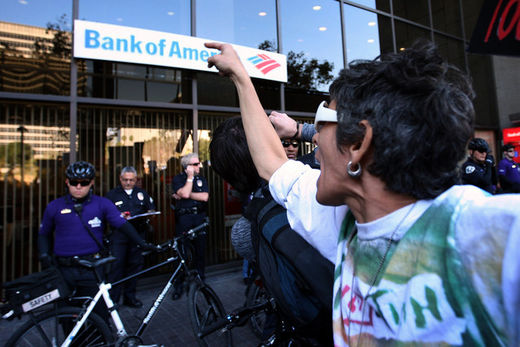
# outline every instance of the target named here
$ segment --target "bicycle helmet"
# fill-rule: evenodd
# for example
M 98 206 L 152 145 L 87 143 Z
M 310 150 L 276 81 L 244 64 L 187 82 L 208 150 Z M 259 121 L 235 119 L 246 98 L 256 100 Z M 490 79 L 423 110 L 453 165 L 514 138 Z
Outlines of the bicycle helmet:
M 489 153 L 489 148 L 488 144 L 484 139 L 480 138 L 474 138 L 469 141 L 468 148 L 470 150 L 477 150 L 481 152 L 485 152 Z
M 93 165 L 87 162 L 83 161 L 78 161 L 71 164 L 67 167 L 66 172 L 66 177 L 69 179 L 87 179 L 92 180 L 95 176 L 95 169 Z

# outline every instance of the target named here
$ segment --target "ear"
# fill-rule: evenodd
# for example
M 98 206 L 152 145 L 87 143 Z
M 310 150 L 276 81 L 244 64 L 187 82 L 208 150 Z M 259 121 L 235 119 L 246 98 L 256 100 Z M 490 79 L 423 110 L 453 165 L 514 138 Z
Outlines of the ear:
M 365 128 L 365 133 L 361 140 L 351 145 L 347 149 L 350 155 L 352 163 L 354 167 L 362 161 L 367 158 L 371 144 L 373 136 L 373 129 L 368 120 L 363 120 L 358 123 L 361 127 Z

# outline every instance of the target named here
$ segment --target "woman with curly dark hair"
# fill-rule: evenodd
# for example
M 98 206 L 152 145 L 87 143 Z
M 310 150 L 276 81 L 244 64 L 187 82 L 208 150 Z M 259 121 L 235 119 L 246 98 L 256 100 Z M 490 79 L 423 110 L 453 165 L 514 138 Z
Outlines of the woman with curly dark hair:
M 516 253 L 520 245 L 520 195 L 493 196 L 474 186 L 459 186 L 459 164 L 465 156 L 466 145 L 473 133 L 474 111 L 472 102 L 473 90 L 466 75 L 440 57 L 432 43 L 422 42 L 402 52 L 384 55 L 373 61 L 355 62 L 341 72 L 330 88 L 331 102 L 320 104 L 315 118 L 316 136 L 321 172 L 295 161 L 288 161 L 275 132 L 259 101 L 250 78 L 230 44 L 211 43 L 206 46 L 221 50 L 221 54 L 211 57 L 207 62 L 232 79 L 237 88 L 245 131 L 253 160 L 261 177 L 267 180 L 274 199 L 286 208 L 291 226 L 318 249 L 332 245 L 336 250 L 333 314 L 334 346 L 394 344 L 475 345 L 518 345 L 520 340 L 520 259 Z

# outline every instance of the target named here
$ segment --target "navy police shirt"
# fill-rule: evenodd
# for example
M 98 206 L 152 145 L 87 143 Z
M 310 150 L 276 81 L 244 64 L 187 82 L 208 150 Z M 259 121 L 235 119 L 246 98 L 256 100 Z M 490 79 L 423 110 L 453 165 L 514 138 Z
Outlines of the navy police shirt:
M 130 195 L 126 192 L 122 187 L 123 186 L 118 186 L 107 193 L 106 197 L 113 202 L 120 212 L 130 212 L 130 216 L 136 216 L 134 215 L 145 213 L 150 210 L 155 210 L 155 206 L 153 200 L 147 193 L 147 192 L 140 188 L 134 187 Z
M 74 210 L 74 204 L 70 195 L 66 195 L 50 202 L 44 212 L 43 218 L 40 227 L 39 234 L 44 235 L 51 235 L 54 230 L 54 254 L 57 256 L 79 256 L 92 254 L 99 251 L 99 246 L 92 238 L 84 225 L 88 227 L 102 244 L 104 227 L 106 222 L 114 228 L 120 228 L 126 221 L 112 202 L 104 197 L 93 195 L 83 203 L 81 215 L 83 222 L 81 222 L 80 217 Z
M 185 208 L 189 208 L 196 207 L 201 209 L 201 210 L 205 209 L 206 204 L 207 203 L 190 199 L 181 199 L 176 202 L 176 209 Z M 193 179 L 193 185 L 192 192 L 209 192 L 209 188 L 206 180 L 203 176 L 196 175 Z M 186 184 L 187 178 L 187 174 L 184 172 L 175 176 L 172 181 L 172 191 L 176 192 Z

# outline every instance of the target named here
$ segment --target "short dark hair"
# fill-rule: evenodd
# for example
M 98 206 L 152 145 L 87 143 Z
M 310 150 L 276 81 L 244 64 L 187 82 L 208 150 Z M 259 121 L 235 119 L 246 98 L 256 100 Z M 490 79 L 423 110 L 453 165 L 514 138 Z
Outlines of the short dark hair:
M 503 152 L 508 151 L 511 149 L 512 149 L 516 148 L 511 144 L 506 144 L 502 146 L 502 150 Z
M 413 196 L 418 199 L 434 198 L 459 181 L 458 163 L 465 157 L 467 141 L 473 135 L 474 111 L 472 101 L 474 94 L 469 78 L 457 68 L 443 60 L 432 43 L 421 40 L 402 52 L 386 54 L 373 61 L 356 61 L 340 72 L 331 94 L 336 99 L 338 116 L 337 139 L 338 147 L 351 144 L 361 140 L 364 135 L 365 128 L 360 125 L 360 120 L 367 119 L 373 129 L 372 146 L 372 159 L 367 168 L 370 173 L 380 178 L 390 191 Z
M 214 171 L 230 184 L 239 192 L 245 194 L 253 192 L 259 187 L 262 181 L 255 167 L 250 153 L 248 147 L 241 117 L 237 116 L 228 119 L 221 123 L 215 130 L 212 135 L 212 139 L 209 147 L 210 151 L 211 165 Z

